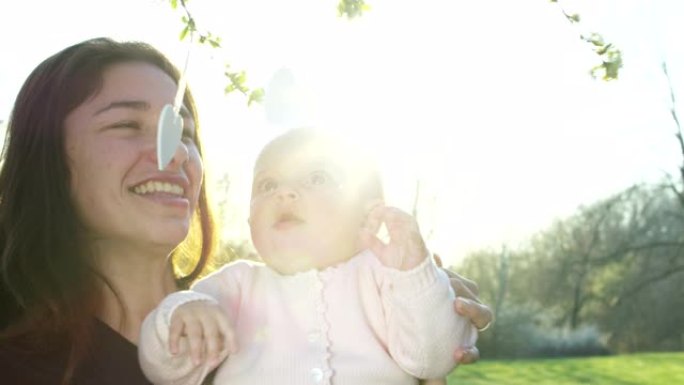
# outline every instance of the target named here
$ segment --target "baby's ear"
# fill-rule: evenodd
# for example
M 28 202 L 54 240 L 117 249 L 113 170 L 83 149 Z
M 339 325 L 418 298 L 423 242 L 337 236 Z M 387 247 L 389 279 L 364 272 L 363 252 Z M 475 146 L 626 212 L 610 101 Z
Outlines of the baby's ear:
M 372 214 L 375 209 L 379 207 L 383 207 L 385 204 L 384 200 L 377 198 L 371 199 L 366 202 L 363 207 L 363 219 L 361 225 L 361 227 L 368 231 L 372 234 L 376 234 L 379 230 L 382 223 L 381 218 L 377 215 Z

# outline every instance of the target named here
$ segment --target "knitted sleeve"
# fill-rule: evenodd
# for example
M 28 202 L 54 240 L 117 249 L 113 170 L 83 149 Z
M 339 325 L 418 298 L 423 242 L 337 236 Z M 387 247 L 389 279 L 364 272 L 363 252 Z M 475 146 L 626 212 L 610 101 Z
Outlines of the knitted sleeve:
M 409 271 L 401 271 L 378 265 L 380 293 L 386 319 L 388 351 L 401 368 L 417 378 L 427 379 L 444 377 L 455 368 L 456 364 L 453 355 L 458 347 L 473 345 L 477 338 L 477 331 L 470 321 L 456 313 L 453 306 L 455 295 L 446 273 L 437 267 L 433 259 L 429 257 L 417 267 Z
M 216 272 L 199 281 L 189 291 L 179 291 L 168 296 L 147 316 L 143 322 L 140 335 L 138 353 L 141 367 L 148 380 L 157 385 L 162 384 L 174 385 L 187 384 L 201 384 L 206 376 L 215 366 L 210 366 L 205 362 L 197 366 L 193 365 L 189 353 L 189 346 L 184 336 L 180 340 L 178 354 L 172 355 L 169 350 L 169 331 L 170 321 L 174 311 L 183 304 L 193 301 L 207 301 L 219 304 L 227 313 L 232 323 L 235 319 L 239 302 L 240 290 L 240 282 L 248 268 L 244 262 L 239 261 L 225 266 Z

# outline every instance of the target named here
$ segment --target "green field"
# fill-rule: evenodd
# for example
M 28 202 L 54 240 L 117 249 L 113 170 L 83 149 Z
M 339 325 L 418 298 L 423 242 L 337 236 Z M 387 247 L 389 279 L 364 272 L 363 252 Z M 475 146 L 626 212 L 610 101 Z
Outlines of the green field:
M 486 384 L 507 385 L 520 385 L 524 384 L 543 385 L 573 385 L 578 384 L 615 385 L 657 385 L 684 384 L 684 353 L 650 353 L 604 357 L 524 360 L 482 360 L 476 364 L 463 366 L 452 372 L 448 379 L 449 385 L 482 385 Z

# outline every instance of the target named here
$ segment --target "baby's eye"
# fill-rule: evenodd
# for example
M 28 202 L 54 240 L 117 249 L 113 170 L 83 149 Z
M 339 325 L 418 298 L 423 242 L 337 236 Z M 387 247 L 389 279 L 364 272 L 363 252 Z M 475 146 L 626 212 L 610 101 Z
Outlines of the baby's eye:
M 277 182 L 275 180 L 271 179 L 267 179 L 262 181 L 257 185 L 257 192 L 260 193 L 269 193 L 275 190 L 278 186 Z
M 333 185 L 335 181 L 334 180 L 330 173 L 324 170 L 317 170 L 311 173 L 310 173 L 307 180 L 307 184 L 314 186 L 320 186 Z

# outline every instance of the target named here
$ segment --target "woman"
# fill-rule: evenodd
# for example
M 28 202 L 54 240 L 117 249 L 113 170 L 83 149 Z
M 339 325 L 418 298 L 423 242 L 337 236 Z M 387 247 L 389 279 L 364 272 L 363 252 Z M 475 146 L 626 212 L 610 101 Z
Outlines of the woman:
M 68 48 L 43 61 L 30 75 L 18 95 L 8 127 L 0 179 L 0 293 L 5 311 L 1 319 L 0 370 L 6 383 L 57 384 L 147 384 L 137 364 L 136 344 L 142 319 L 170 292 L 186 287 L 204 270 L 216 237 L 202 176 L 203 171 L 196 110 L 190 91 L 186 92 L 182 112 L 185 124 L 183 139 L 168 167 L 160 173 L 156 166 L 156 126 L 161 108 L 175 97 L 178 72 L 160 52 L 142 43 L 118 43 L 108 39 L 92 39 Z M 471 301 L 457 303 L 480 328 L 490 319 L 488 309 Z M 455 354 L 462 362 L 477 359 L 476 349 L 465 349 Z M 468 286 L 458 278 L 453 285 Z

